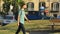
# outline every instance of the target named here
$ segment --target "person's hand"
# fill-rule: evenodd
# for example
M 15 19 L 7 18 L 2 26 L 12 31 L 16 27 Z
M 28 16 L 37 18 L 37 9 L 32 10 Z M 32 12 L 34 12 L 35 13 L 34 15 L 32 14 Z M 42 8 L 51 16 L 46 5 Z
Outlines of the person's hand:
M 29 23 L 32 21 L 28 20 Z
M 19 26 L 21 24 L 18 23 L 17 25 Z

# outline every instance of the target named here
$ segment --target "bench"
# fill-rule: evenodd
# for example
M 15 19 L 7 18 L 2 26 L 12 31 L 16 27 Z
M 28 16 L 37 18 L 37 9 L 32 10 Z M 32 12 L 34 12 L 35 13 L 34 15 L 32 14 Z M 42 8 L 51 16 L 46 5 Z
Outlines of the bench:
M 51 30 L 54 31 L 54 26 L 60 26 L 60 19 L 53 19 L 49 20 L 51 22 L 51 25 L 48 26 L 51 26 Z

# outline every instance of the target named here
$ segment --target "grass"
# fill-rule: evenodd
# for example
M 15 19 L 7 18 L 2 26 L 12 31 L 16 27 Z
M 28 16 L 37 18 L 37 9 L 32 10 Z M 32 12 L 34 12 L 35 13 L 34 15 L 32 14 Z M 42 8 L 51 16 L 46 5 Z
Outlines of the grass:
M 35 30 L 50 30 L 50 26 L 46 26 L 49 24 L 50 24 L 52 23 L 48 20 L 31 20 L 31 23 L 29 23 L 25 21 L 25 25 L 24 25 L 26 30 L 30 31 Z M 5 26 L 0 26 L 0 34 L 9 34 L 7 33 L 11 34 L 14 34 L 16 31 L 18 27 L 17 28 L 17 23 L 12 23 L 10 24 L 9 24 Z M 58 26 L 55 26 L 55 29 L 60 29 L 60 26 L 56 27 Z M 19 33 L 22 34 L 22 33 L 23 32 Z
M 12 34 L 10 33 L 14 34 L 12 31 L 8 30 L 0 30 L 0 34 L 9 34 L 7 33 Z

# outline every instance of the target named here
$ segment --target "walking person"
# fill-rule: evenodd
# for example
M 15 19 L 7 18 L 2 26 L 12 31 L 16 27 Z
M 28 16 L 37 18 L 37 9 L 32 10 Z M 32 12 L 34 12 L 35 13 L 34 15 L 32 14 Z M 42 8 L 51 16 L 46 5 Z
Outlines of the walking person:
M 45 7 L 43 6 L 41 6 L 39 10 L 39 15 L 43 16 L 42 17 L 42 19 L 44 19 L 44 15 Z
M 18 28 L 16 32 L 16 34 L 17 34 L 21 31 L 19 30 L 22 30 L 23 34 L 26 34 L 24 26 L 24 18 L 29 22 L 30 22 L 26 16 L 25 15 L 24 9 L 27 8 L 26 4 L 21 4 L 20 7 L 20 9 L 18 13 Z

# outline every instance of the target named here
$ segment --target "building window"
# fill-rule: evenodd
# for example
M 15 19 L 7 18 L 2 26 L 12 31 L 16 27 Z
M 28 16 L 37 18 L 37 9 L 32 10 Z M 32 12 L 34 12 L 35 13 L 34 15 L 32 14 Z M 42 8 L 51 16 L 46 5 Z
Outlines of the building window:
M 59 11 L 59 3 L 55 2 L 56 3 L 52 3 L 51 10 L 54 11 Z
M 45 8 L 45 2 L 40 2 L 39 5 L 39 7 L 44 6 Z
M 60 3 L 59 3 L 59 9 L 60 9 Z M 60 11 L 60 10 L 59 10 Z
M 31 2 L 27 3 L 28 12 L 29 11 L 34 11 L 34 3 L 32 2 Z
M 39 10 L 42 5 L 44 8 L 46 7 L 45 2 L 40 2 L 39 5 Z

